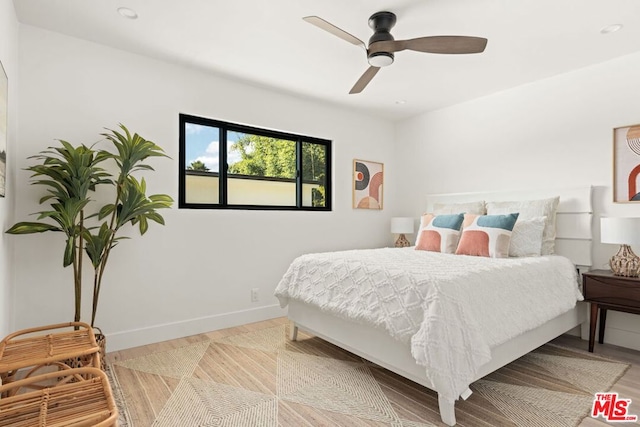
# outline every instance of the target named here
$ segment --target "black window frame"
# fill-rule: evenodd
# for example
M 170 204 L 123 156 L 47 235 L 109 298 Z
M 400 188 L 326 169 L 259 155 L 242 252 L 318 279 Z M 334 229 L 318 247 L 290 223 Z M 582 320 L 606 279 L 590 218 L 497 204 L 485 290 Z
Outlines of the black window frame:
M 248 210 L 282 210 L 305 211 L 332 211 L 332 141 L 324 139 L 254 127 L 240 124 L 179 113 L 179 186 L 178 209 L 225 209 Z M 237 132 L 246 133 L 278 139 L 296 141 L 296 206 L 266 205 L 248 205 L 228 204 L 227 199 L 228 190 L 227 175 L 228 164 L 227 159 L 227 132 Z M 186 203 L 186 127 L 187 123 L 218 128 L 220 132 L 219 139 L 219 203 Z M 325 200 L 325 206 L 320 207 L 308 206 L 303 206 L 302 157 L 302 143 L 309 143 L 323 145 L 326 151 Z M 260 180 L 266 178 L 260 177 L 254 177 L 253 179 Z

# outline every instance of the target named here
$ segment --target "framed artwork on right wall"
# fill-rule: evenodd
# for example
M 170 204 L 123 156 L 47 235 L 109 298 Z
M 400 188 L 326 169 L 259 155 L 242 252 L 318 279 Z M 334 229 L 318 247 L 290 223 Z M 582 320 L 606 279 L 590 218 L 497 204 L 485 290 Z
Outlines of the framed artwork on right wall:
M 614 163 L 613 167 L 614 175 L 614 181 L 613 185 L 614 195 L 614 202 L 620 203 L 631 202 L 640 202 L 640 124 L 615 128 L 613 132 L 614 153 L 613 157 Z

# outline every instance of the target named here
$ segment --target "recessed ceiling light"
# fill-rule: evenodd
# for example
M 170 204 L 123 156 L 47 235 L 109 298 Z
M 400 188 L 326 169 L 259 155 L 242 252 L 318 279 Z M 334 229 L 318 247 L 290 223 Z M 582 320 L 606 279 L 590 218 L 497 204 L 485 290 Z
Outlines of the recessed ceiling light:
M 406 103 L 406 100 L 397 100 L 396 99 L 395 104 L 400 105 L 401 105 Z
M 623 24 L 612 24 L 604 27 L 600 30 L 601 35 L 602 34 L 608 34 L 616 32 L 623 28 Z
M 117 9 L 118 13 L 122 16 L 129 19 L 136 19 L 138 18 L 138 14 L 133 10 L 129 8 L 125 7 L 121 7 Z

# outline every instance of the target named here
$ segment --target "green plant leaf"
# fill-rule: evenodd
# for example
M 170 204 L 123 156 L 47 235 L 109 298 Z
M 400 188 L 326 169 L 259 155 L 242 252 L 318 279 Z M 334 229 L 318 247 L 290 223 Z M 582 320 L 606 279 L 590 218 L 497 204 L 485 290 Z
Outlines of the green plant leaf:
M 149 199 L 154 202 L 164 202 L 169 204 L 170 205 L 173 203 L 173 199 L 169 196 L 165 194 L 155 194 L 149 196 Z M 169 207 L 171 207 L 170 206 L 166 206 Z
M 46 195 L 48 196 L 44 196 L 39 200 L 39 204 L 43 204 L 46 201 L 51 200 L 49 199 L 56 197 L 53 195 Z
M 168 157 L 160 147 L 151 141 L 145 139 L 136 133 L 132 135 L 124 125 L 120 124 L 120 132 L 115 130 L 107 129 L 111 132 L 101 134 L 110 141 L 111 141 L 118 153 L 114 158 L 120 169 L 120 175 L 117 181 L 121 183 L 133 172 L 139 170 L 154 170 L 142 162 L 151 157 Z
M 113 210 L 115 209 L 115 205 L 113 204 L 108 204 L 103 206 L 100 210 L 98 214 L 98 219 L 101 220 L 108 216 L 112 214 Z
M 13 234 L 28 234 L 39 233 L 49 231 L 63 231 L 58 227 L 46 223 L 36 222 L 19 222 L 14 225 L 6 231 L 6 233 Z
M 146 218 L 162 225 L 166 225 L 165 224 L 164 218 L 158 213 L 156 212 L 151 212 L 147 214 L 146 213 Z
M 101 262 L 105 254 L 113 233 L 109 228 L 107 223 L 105 222 L 100 226 L 98 234 L 93 234 L 86 230 L 82 233 L 85 240 L 85 250 L 94 268 L 97 269 Z
M 141 235 L 144 235 L 148 229 L 148 222 L 146 218 L 147 217 L 141 216 L 139 218 L 139 230 Z
M 68 238 L 66 241 L 65 249 L 63 259 L 63 267 L 66 267 L 72 264 L 74 260 L 76 251 L 75 248 L 74 238 Z

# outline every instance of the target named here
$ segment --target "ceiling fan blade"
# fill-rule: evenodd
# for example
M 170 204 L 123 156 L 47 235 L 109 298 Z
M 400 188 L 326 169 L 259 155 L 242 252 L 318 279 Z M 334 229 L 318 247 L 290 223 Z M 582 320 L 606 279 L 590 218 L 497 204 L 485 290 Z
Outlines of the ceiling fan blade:
M 312 24 L 342 39 L 357 46 L 359 46 L 366 50 L 366 46 L 363 41 L 343 30 L 317 16 L 307 16 L 302 19 L 307 22 Z
M 410 50 L 429 53 L 446 54 L 465 54 L 480 53 L 484 51 L 487 44 L 487 38 L 468 36 L 428 36 L 419 38 L 405 40 L 391 41 L 383 41 L 372 44 L 369 48 L 369 53 L 382 52 L 395 52 L 405 50 Z
M 355 94 L 360 93 L 364 89 L 377 73 L 381 69 L 378 67 L 370 66 L 359 79 L 350 91 L 349 94 Z

